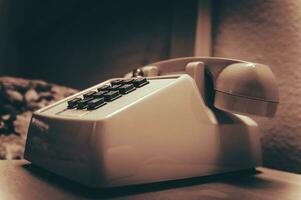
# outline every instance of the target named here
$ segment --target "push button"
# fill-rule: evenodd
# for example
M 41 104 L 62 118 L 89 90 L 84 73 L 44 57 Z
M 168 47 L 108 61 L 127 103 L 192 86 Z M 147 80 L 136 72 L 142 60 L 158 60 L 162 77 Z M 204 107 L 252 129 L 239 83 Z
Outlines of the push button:
M 135 86 L 134 88 L 133 84 L 127 84 L 125 85 L 124 85 L 120 87 L 119 88 L 119 92 L 122 94 L 127 94 L 135 90 Z
M 149 83 L 146 78 L 136 78 L 138 79 L 134 79 L 133 84 L 135 87 L 141 87 Z
M 78 104 L 77 108 L 79 109 L 83 109 L 87 107 L 88 106 L 88 102 L 94 99 L 92 98 L 85 98 L 87 99 L 83 99 L 79 101 L 78 101 L 77 105 Z
M 103 91 L 110 90 L 111 86 L 109 85 L 105 85 L 97 89 L 99 91 Z
M 123 83 L 123 80 L 119 79 L 117 80 L 115 80 L 111 82 L 111 85 L 119 85 Z
M 98 98 L 100 98 L 104 96 L 104 94 L 108 92 L 109 91 L 100 91 L 98 92 L 94 94 L 93 93 L 93 97 Z
M 119 91 L 119 87 L 122 85 L 118 84 L 120 85 L 114 85 L 109 89 L 112 91 Z
M 93 110 L 98 108 L 106 104 L 104 101 L 104 98 L 98 98 L 94 99 L 88 102 L 87 105 L 88 105 L 87 108 L 89 110 Z
M 109 92 L 105 94 L 104 93 L 104 98 L 106 102 L 109 102 L 114 100 L 122 96 L 119 94 L 119 91 L 111 91 Z
M 125 84 L 129 84 L 133 83 L 134 79 L 125 79 L 125 81 L 124 79 L 122 83 Z
M 80 98 L 75 98 L 71 100 L 70 100 L 66 103 L 68 103 L 68 108 L 72 108 L 76 107 L 76 106 L 80 100 L 83 100 Z
M 94 96 L 93 95 L 97 92 L 95 91 L 90 91 L 86 93 L 82 96 L 85 98 L 89 98 Z

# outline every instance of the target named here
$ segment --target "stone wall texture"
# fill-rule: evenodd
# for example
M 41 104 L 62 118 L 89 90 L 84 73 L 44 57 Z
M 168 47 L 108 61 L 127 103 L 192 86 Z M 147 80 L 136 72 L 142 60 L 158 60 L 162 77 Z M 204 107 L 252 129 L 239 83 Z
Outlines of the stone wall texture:
M 276 117 L 272 119 L 255 118 L 263 130 L 262 138 L 264 165 L 270 167 L 294 172 L 301 173 L 301 11 L 301 1 L 293 0 L 268 0 L 264 1 L 258 0 L 220 0 L 215 2 L 213 19 L 214 23 L 213 28 L 214 37 L 213 42 L 214 56 L 227 57 L 262 63 L 269 65 L 276 76 L 278 81 L 280 96 L 280 103 Z

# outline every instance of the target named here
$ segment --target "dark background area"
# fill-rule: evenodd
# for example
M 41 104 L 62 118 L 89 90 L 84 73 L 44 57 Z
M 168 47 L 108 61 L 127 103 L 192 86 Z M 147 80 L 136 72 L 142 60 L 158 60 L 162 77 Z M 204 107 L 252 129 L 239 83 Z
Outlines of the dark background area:
M 3 0 L 1 13 L 0 36 L 1 45 L 0 50 L 0 75 L 10 75 L 27 78 L 40 79 L 76 88 L 84 88 L 113 77 L 118 77 L 131 70 L 149 63 L 170 57 L 171 40 L 174 27 L 174 17 L 181 16 L 188 19 L 188 25 L 194 26 L 197 7 L 196 1 L 183 2 L 179 1 L 86 1 L 72 0 L 62 1 L 58 0 L 48 1 L 28 0 L 30 1 Z M 190 34 L 194 34 L 192 30 L 187 30 Z M 192 55 L 191 49 L 186 55 Z M 193 36 L 187 39 L 193 41 Z M 177 13 L 178 7 L 182 11 Z

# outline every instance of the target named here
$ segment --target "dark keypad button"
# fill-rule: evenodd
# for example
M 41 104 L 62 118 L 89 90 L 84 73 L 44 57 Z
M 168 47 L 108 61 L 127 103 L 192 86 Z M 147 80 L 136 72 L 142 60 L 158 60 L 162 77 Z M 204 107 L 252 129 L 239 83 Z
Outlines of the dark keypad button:
M 127 79 L 123 80 L 122 84 L 129 84 L 133 83 L 134 79 Z
M 133 81 L 133 85 L 136 87 L 141 87 L 149 83 L 146 78 L 138 78 Z
M 98 98 L 94 99 L 88 102 L 87 105 L 88 105 L 87 108 L 89 110 L 93 110 L 98 108 L 106 104 L 104 100 L 104 98 Z
M 119 87 L 122 85 L 118 84 L 120 85 L 114 85 L 109 89 L 112 91 L 119 91 Z
M 82 96 L 85 98 L 89 98 L 94 96 L 93 95 L 97 92 L 95 91 L 90 91 L 86 93 Z
M 100 91 L 98 92 L 94 94 L 93 93 L 93 97 L 98 98 L 100 98 L 104 96 L 104 94 L 108 92 L 109 91 Z
M 79 109 L 83 109 L 87 107 L 88 106 L 88 102 L 94 99 L 92 98 L 88 98 L 80 100 L 77 104 L 78 104 L 77 108 Z
M 123 83 L 123 80 L 119 79 L 117 80 L 115 80 L 111 82 L 111 85 L 119 85 Z
M 75 98 L 73 99 L 68 101 L 68 108 L 72 108 L 76 107 L 79 101 L 83 99 L 80 98 Z
M 135 86 L 134 88 L 133 84 L 128 84 L 124 85 L 120 87 L 119 88 L 119 92 L 122 94 L 126 94 L 131 92 L 135 90 Z
M 105 85 L 97 89 L 99 91 L 103 91 L 110 90 L 111 86 L 109 85 Z
M 122 96 L 119 94 L 119 91 L 111 91 L 109 92 L 105 94 L 104 93 L 104 97 L 105 101 L 110 102 L 108 101 L 112 101 Z

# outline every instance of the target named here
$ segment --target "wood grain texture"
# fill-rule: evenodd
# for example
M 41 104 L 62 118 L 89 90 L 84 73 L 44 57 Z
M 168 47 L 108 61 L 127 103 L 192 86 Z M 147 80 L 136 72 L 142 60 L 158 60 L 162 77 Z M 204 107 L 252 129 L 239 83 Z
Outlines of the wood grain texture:
M 224 200 L 229 199 L 234 200 L 238 199 L 275 200 L 295 200 L 301 198 L 301 176 L 293 174 L 265 168 L 259 168 L 255 171 L 247 171 L 215 176 L 189 179 L 185 180 L 135 186 L 105 190 L 89 189 L 47 172 L 34 166 L 23 160 L 24 161 L 0 161 L 0 199 L 4 199 L 8 200 L 13 199 L 21 200 L 38 199 L 132 199 L 136 200 L 141 199 L 187 199 L 192 200 L 196 199 L 217 200 Z

